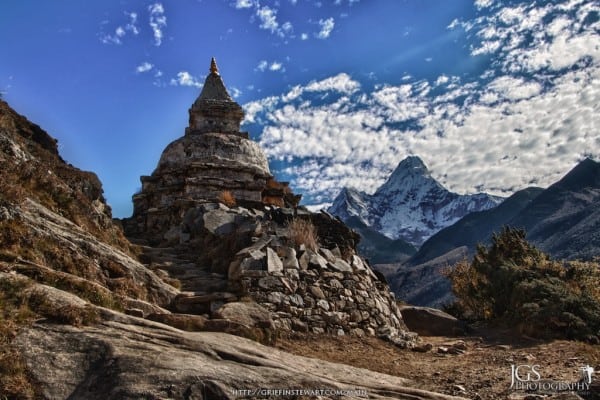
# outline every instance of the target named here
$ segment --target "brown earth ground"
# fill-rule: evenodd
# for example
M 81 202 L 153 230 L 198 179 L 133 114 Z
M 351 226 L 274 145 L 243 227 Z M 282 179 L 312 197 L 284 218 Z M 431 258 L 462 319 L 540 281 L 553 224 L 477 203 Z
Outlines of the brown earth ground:
M 478 329 L 473 336 L 457 337 L 420 337 L 419 345 L 429 343 L 434 347 L 425 353 L 402 349 L 380 339 L 371 337 L 361 338 L 345 336 L 339 337 L 326 337 L 308 336 L 279 339 L 276 346 L 294 354 L 346 364 L 413 380 L 418 388 L 474 399 L 543 399 L 523 392 L 516 392 L 510 389 L 511 364 L 538 365 L 542 380 L 575 382 L 581 379 L 581 367 L 589 365 L 600 371 L 600 347 L 582 343 L 562 340 L 542 341 L 520 336 L 505 331 Z M 438 354 L 438 347 L 448 347 L 462 340 L 467 347 L 463 354 Z M 562 399 L 577 398 L 563 394 Z

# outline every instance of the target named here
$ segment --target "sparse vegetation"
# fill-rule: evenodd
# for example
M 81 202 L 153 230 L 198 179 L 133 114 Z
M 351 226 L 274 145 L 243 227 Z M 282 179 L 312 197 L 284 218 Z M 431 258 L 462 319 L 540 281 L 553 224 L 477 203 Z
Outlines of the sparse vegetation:
M 35 290 L 27 297 L 27 304 L 32 310 L 48 319 L 56 322 L 75 326 L 90 325 L 98 322 L 99 316 L 95 308 L 89 306 L 79 307 L 70 304 L 68 305 L 58 306 L 50 301 L 44 292 Z
M 16 336 L 20 326 L 28 324 L 33 318 L 35 314 L 23 300 L 22 293 L 31 284 L 27 280 L 3 279 L 0 282 L 0 394 L 6 398 L 20 400 L 33 399 L 35 395 L 34 387 L 26 371 L 26 367 L 17 350 L 12 346 L 12 342 Z
M 22 221 L 17 217 L 8 220 L 0 221 L 0 260 L 15 263 L 13 269 L 39 282 L 64 290 L 72 292 L 94 304 L 118 310 L 122 308 L 119 296 L 126 296 L 143 300 L 147 299 L 147 291 L 145 287 L 133 284 L 133 278 L 127 269 L 118 262 L 108 257 L 98 257 L 98 250 L 85 242 L 81 242 L 78 247 L 67 246 L 57 238 L 35 230 Z
M 475 320 L 497 321 L 515 326 L 520 332 L 531 336 L 548 338 L 559 337 L 597 342 L 600 331 L 600 266 L 595 263 L 570 262 L 562 263 L 550 260 L 548 256 L 526 241 L 524 231 L 505 227 L 500 233 L 493 236 L 490 248 L 479 246 L 472 262 L 463 261 L 457 264 L 448 274 L 457 300 L 449 309 L 460 317 Z
M 310 220 L 298 218 L 293 218 L 288 224 L 289 234 L 292 241 L 296 246 L 305 245 L 309 249 L 316 251 L 318 250 L 318 238 L 317 231 L 314 225 Z
M 225 205 L 229 207 L 234 207 L 236 204 L 236 200 L 232 192 L 227 190 L 221 192 L 218 198 L 219 201 Z

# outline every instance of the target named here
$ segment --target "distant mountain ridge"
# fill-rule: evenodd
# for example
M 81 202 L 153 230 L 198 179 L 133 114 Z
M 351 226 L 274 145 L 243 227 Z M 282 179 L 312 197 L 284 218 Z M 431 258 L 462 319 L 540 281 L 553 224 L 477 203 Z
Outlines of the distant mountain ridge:
M 519 212 L 525 208 L 538 196 L 545 190 L 540 188 L 528 188 L 515 193 L 498 206 L 487 210 L 470 213 L 454 224 L 441 230 L 426 241 L 417 252 L 408 262 L 412 265 L 418 265 L 441 256 L 459 247 L 466 246 L 469 252 L 473 252 L 477 244 L 486 242 L 494 232 L 498 232 L 507 222 L 513 219 Z
M 521 227 L 527 231 L 529 240 L 541 249 L 557 259 L 580 259 L 589 260 L 600 255 L 600 162 L 587 158 L 576 166 L 560 180 L 549 187 L 507 224 L 514 226 Z
M 496 206 L 502 202 L 503 198 L 481 193 L 470 195 L 461 195 L 449 191 L 433 178 L 422 160 L 416 156 L 410 156 L 400 162 L 386 182 L 372 195 L 350 188 L 343 188 L 328 211 L 346 221 L 356 216 L 363 224 L 392 239 L 401 239 L 417 247 L 440 230 L 454 223 L 464 216 L 472 212 L 485 210 Z
M 546 189 L 528 188 L 515 193 L 496 208 L 468 215 L 453 225 L 442 230 L 427 240 L 410 260 L 411 265 L 416 265 L 440 256 L 457 247 L 466 246 L 472 253 L 478 243 L 487 243 L 491 238 L 492 233 L 497 232 L 505 225 L 525 229 L 529 240 L 545 252 L 558 259 L 590 259 L 600 254 L 600 163 L 586 158 L 576 166 L 561 179 Z
M 579 163 L 561 179 L 546 189 L 528 188 L 515 193 L 496 208 L 469 214 L 451 226 L 444 228 L 425 242 L 416 254 L 403 264 L 397 264 L 395 273 L 388 276 L 390 285 L 398 297 L 408 302 L 421 305 L 438 306 L 449 299 L 450 289 L 447 279 L 440 274 L 442 270 L 458 260 L 459 249 L 466 256 L 472 255 L 478 243 L 486 244 L 490 242 L 492 234 L 499 231 L 503 225 L 525 229 L 529 241 L 555 259 L 571 259 L 591 260 L 600 256 L 600 163 L 588 158 Z M 419 288 L 415 289 L 415 282 L 427 282 L 428 287 L 435 288 L 435 293 L 430 290 L 424 292 Z

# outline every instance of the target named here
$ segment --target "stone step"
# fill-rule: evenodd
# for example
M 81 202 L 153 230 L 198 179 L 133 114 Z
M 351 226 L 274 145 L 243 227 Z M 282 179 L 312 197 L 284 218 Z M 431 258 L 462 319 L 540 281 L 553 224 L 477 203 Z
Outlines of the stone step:
M 184 263 L 179 263 L 166 262 L 162 263 L 152 263 L 149 267 L 152 269 L 162 269 L 169 272 L 176 274 L 182 274 L 188 271 L 205 271 L 205 269 L 198 266 L 197 264 L 188 262 Z
M 209 314 L 218 308 L 223 304 L 227 302 L 237 301 L 238 297 L 234 293 L 224 292 L 207 293 L 197 292 L 183 292 L 175 298 L 172 304 L 172 308 L 176 312 L 194 314 Z
M 155 263 L 165 262 L 180 263 L 186 263 L 193 262 L 193 259 L 181 257 L 176 255 L 171 255 L 165 254 L 163 255 L 153 255 L 147 256 L 150 262 Z
M 208 292 L 217 291 L 222 291 L 228 289 L 229 285 L 229 282 L 225 280 L 221 280 L 201 278 L 194 278 L 190 279 L 184 279 L 186 280 L 179 279 L 181 286 L 181 290 L 203 290 Z
M 129 242 L 135 245 L 137 245 L 143 247 L 147 247 L 149 243 L 146 239 L 136 238 L 128 238 Z
M 188 304 L 209 303 L 213 301 L 234 301 L 238 299 L 238 296 L 232 293 L 228 292 L 223 292 L 203 293 L 199 294 L 192 292 L 182 292 L 175 298 L 174 302 L 177 304 Z
M 173 247 L 157 247 L 145 246 L 141 246 L 144 253 L 151 254 L 172 253 L 177 253 L 177 250 Z

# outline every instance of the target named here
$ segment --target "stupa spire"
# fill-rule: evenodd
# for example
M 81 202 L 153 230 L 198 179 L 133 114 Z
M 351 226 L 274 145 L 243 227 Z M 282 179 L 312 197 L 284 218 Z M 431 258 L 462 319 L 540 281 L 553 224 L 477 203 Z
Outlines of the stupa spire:
M 216 63 L 216 61 L 214 57 L 212 57 L 211 60 L 210 69 L 210 73 L 213 74 L 219 75 L 219 72 L 218 67 Z
M 241 106 L 232 99 L 227 90 L 219 71 L 215 58 L 211 58 L 209 73 L 206 78 L 200 94 L 188 112 L 190 116 L 188 133 L 195 134 L 210 132 L 229 133 L 239 133 L 241 122 L 244 116 Z

